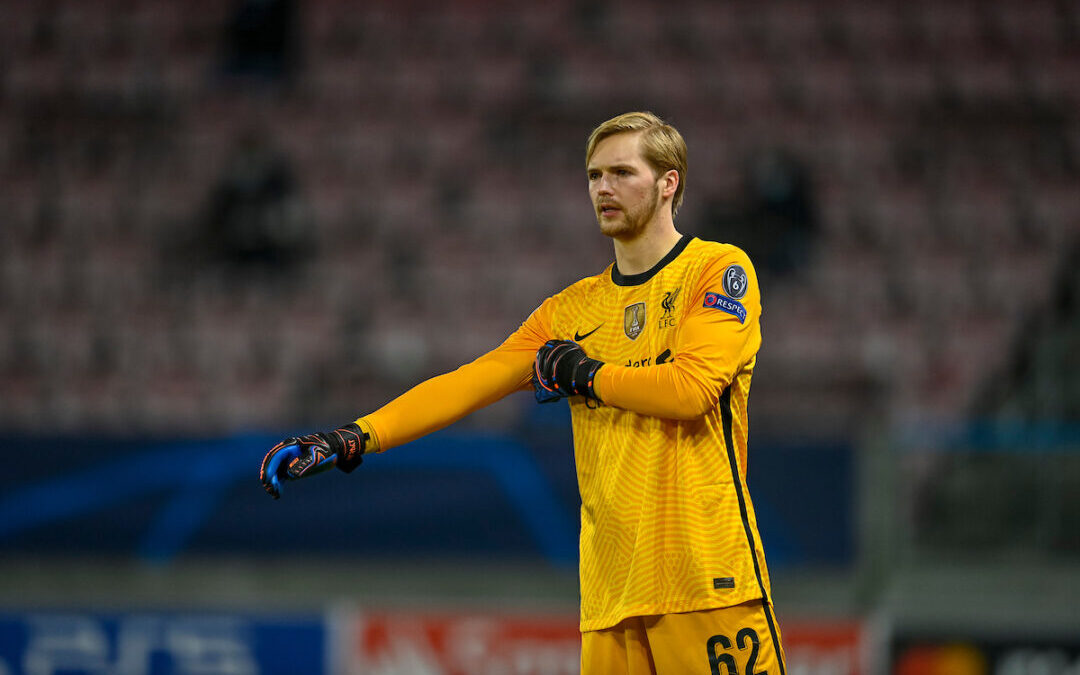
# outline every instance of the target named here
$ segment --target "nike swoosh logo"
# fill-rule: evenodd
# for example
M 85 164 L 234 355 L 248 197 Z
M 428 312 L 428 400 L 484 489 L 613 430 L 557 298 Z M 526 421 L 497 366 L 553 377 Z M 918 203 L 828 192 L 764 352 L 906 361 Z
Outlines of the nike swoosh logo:
M 594 333 L 598 330 L 603 326 L 603 322 L 595 328 L 587 333 L 581 334 L 575 331 L 574 338 L 575 341 L 580 341 L 588 337 Z

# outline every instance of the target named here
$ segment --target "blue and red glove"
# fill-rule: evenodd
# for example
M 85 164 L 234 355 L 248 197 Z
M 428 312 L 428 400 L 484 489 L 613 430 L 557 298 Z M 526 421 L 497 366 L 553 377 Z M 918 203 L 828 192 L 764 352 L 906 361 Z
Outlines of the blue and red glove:
M 576 395 L 580 395 L 595 400 L 600 400 L 594 389 L 595 374 L 605 363 L 588 357 L 582 347 L 575 342 L 567 340 L 551 340 L 538 349 L 534 361 L 534 368 L 532 378 L 536 399 L 540 403 L 545 403 Z
M 368 438 L 358 425 L 354 423 L 330 432 L 323 432 L 285 439 L 273 447 L 263 459 L 260 470 L 260 480 L 266 492 L 276 499 L 280 497 L 282 480 L 298 480 L 336 467 L 348 473 L 361 464 L 365 445 Z

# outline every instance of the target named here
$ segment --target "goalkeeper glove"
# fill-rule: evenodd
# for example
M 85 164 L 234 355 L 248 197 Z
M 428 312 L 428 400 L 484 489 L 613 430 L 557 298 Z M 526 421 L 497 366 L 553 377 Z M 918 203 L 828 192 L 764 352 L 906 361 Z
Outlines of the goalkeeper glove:
M 588 357 L 580 345 L 575 342 L 567 340 L 551 340 L 538 349 L 534 362 L 532 381 L 535 391 L 536 400 L 542 404 L 575 395 L 579 395 L 595 400 L 600 400 L 594 389 L 594 380 L 596 373 L 604 363 Z
M 327 433 L 323 432 L 285 439 L 273 447 L 263 459 L 260 471 L 260 480 L 266 492 L 276 499 L 280 497 L 282 480 L 295 480 L 320 473 L 336 466 L 347 473 L 353 470 L 362 463 L 362 457 L 368 436 L 354 423 Z

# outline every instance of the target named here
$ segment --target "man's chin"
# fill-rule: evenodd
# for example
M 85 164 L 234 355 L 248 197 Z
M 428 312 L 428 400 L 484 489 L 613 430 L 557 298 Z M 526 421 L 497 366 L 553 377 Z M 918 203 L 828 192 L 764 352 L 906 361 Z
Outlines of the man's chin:
M 604 227 L 602 225 L 601 230 L 601 234 L 613 239 L 618 239 L 623 237 L 626 233 L 624 229 Z
M 637 229 L 622 220 L 612 221 L 606 221 L 599 218 L 599 226 L 602 234 L 613 239 L 617 239 L 632 238 L 638 234 Z

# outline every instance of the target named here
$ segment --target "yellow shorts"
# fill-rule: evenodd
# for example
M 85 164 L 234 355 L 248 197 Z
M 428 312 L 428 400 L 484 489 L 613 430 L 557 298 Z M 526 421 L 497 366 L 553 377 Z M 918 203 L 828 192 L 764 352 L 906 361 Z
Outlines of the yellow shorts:
M 773 675 L 786 675 L 780 632 L 770 604 L 760 600 L 726 608 L 684 613 L 628 618 L 612 628 L 583 632 L 581 675 L 676 675 L 689 674 L 714 675 L 736 675 L 766 673 Z

